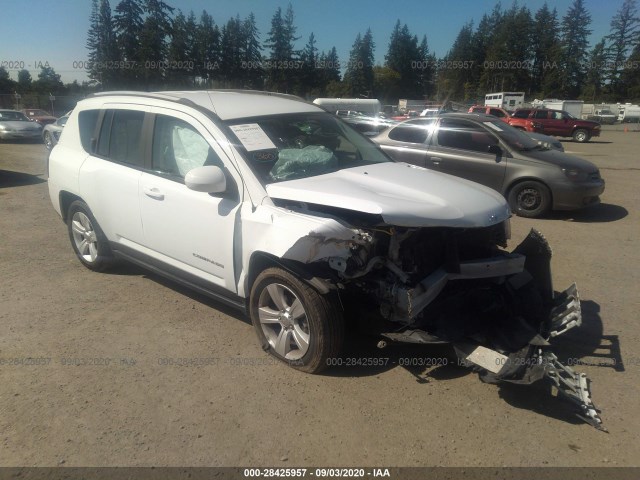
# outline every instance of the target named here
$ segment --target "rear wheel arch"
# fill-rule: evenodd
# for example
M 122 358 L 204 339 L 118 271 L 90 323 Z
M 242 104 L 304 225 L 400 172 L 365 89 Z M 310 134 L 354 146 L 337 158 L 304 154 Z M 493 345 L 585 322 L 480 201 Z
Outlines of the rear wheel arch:
M 61 214 L 62 215 L 62 219 L 66 224 L 70 206 L 73 202 L 78 200 L 83 201 L 81 197 L 66 191 L 61 191 L 59 194 L 59 202 Z

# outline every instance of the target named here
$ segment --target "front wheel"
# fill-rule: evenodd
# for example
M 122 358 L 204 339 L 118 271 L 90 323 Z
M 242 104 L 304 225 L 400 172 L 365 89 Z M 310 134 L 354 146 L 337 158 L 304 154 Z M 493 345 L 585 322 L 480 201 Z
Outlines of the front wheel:
M 590 137 L 589 133 L 587 130 L 583 129 L 578 129 L 574 131 L 573 136 L 573 140 L 577 142 L 583 143 L 589 141 Z
M 525 181 L 514 186 L 510 191 L 508 197 L 508 202 L 511 210 L 519 216 L 530 218 L 538 217 L 544 214 L 550 209 L 551 203 L 551 195 L 549 190 L 546 186 L 539 182 L 533 181 Z
M 68 231 L 72 246 L 78 258 L 84 266 L 95 271 L 104 271 L 112 265 L 113 259 L 110 247 L 105 236 L 87 205 L 83 201 L 77 200 L 70 205 L 67 217 L 67 221 Z
M 328 295 L 323 295 L 285 270 L 278 268 L 269 268 L 262 272 L 257 278 L 251 291 L 250 302 L 250 316 L 257 335 L 264 349 L 277 358 L 287 363 L 294 368 L 309 373 L 317 373 L 323 370 L 334 356 L 340 353 L 344 336 L 344 322 L 336 302 Z
M 48 151 L 52 150 L 53 146 L 53 139 L 51 133 L 47 131 L 47 132 L 44 133 L 43 141 L 45 146 Z

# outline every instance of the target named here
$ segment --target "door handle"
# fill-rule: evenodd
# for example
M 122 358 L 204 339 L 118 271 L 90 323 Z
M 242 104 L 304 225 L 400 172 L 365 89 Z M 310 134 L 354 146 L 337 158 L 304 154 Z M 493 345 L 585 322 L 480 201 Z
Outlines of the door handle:
M 160 200 L 164 200 L 164 194 L 157 188 L 156 187 L 144 186 L 143 189 L 144 194 L 154 199 Z
M 438 166 L 442 162 L 442 158 L 438 157 L 430 157 L 431 162 L 435 165 Z

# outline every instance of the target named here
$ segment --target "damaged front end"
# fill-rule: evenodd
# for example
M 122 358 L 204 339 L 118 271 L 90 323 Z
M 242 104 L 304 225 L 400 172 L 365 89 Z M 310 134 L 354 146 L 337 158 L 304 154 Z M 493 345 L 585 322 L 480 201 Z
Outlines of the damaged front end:
M 554 292 L 550 271 L 551 249 L 543 236 L 534 229 L 511 253 L 503 250 L 509 235 L 508 221 L 484 228 L 402 228 L 381 226 L 360 228 L 357 242 L 350 243 L 350 257 L 332 257 L 325 259 L 335 275 L 334 283 L 345 303 L 352 302 L 353 313 L 388 340 L 415 343 L 451 343 L 462 363 L 473 368 L 484 382 L 530 384 L 545 381 L 557 389 L 558 393 L 576 406 L 578 416 L 600 430 L 604 430 L 598 411 L 591 400 L 588 379 L 560 363 L 551 350 L 549 340 L 581 324 L 580 300 L 575 284 L 560 294 Z M 370 320 L 377 315 L 378 321 Z
M 554 387 L 560 395 L 574 404 L 579 417 L 600 430 L 605 430 L 589 391 L 589 381 L 586 377 L 561 364 L 551 350 L 549 340 L 581 324 L 580 298 L 575 284 L 559 294 L 554 293 L 550 270 L 551 250 L 546 240 L 539 232 L 532 230 L 526 239 L 510 253 L 499 251 L 494 255 L 478 260 L 460 259 L 460 246 L 453 237 L 445 247 L 446 262 L 412 286 L 395 284 L 386 295 L 393 307 L 384 307 L 389 319 L 402 326 L 392 332 L 384 332 L 383 336 L 393 341 L 417 343 L 434 343 L 444 341 L 452 344 L 461 363 L 475 369 L 483 381 L 491 383 L 506 382 L 520 384 L 532 384 L 544 380 Z

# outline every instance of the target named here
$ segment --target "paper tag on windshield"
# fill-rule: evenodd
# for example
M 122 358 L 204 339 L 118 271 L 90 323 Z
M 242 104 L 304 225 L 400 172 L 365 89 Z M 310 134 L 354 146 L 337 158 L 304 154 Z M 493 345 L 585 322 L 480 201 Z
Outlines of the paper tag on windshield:
M 258 124 L 246 124 L 229 126 L 246 149 L 248 151 L 252 151 L 270 149 L 276 149 L 275 145 Z

